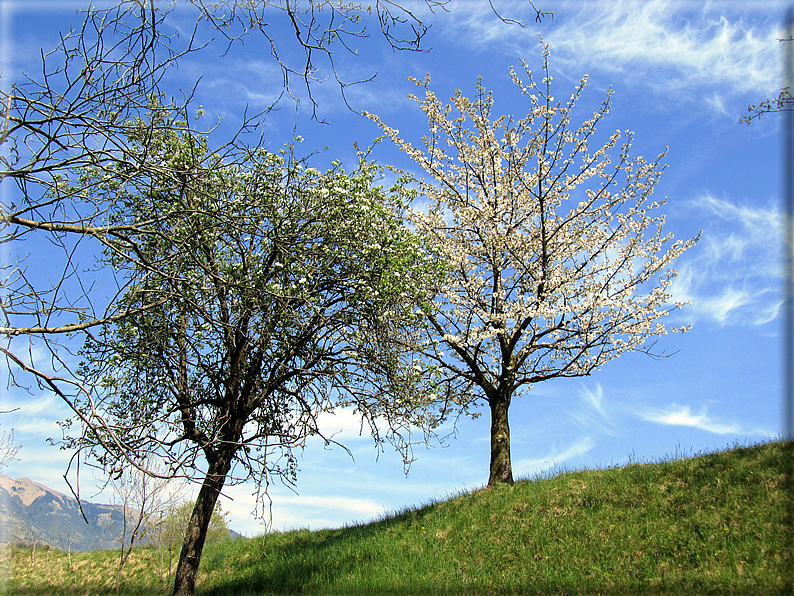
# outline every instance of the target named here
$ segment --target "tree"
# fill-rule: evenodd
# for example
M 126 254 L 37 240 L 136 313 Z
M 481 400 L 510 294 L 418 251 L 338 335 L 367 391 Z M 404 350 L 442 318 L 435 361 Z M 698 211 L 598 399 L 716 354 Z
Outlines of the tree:
M 142 122 L 130 137 L 130 152 L 147 154 L 152 163 L 162 163 L 162 170 L 144 179 L 129 176 L 122 166 L 114 176 L 105 170 L 85 169 L 77 187 L 91 186 L 95 195 L 114 197 L 108 219 L 112 226 L 147 221 L 145 229 L 135 229 L 122 238 L 103 238 L 106 249 L 99 266 L 114 271 L 124 289 L 113 307 L 129 315 L 88 334 L 79 375 L 82 386 L 92 391 L 77 406 L 83 434 L 72 432 L 65 446 L 88 455 L 111 473 L 150 457 L 161 459 L 169 477 L 186 477 L 201 482 L 175 574 L 175 595 L 191 594 L 212 512 L 225 483 L 274 476 L 293 481 L 297 465 L 293 453 L 310 436 L 322 436 L 317 417 L 340 406 L 351 406 L 368 422 L 376 441 L 391 440 L 408 456 L 411 424 L 431 431 L 436 420 L 426 408 L 434 398 L 419 389 L 423 380 L 389 338 L 419 320 L 411 306 L 426 299 L 425 280 L 435 276 L 441 267 L 403 224 L 399 215 L 411 193 L 399 183 L 388 192 L 374 184 L 379 170 L 362 158 L 358 169 L 348 174 L 337 164 L 323 174 L 295 159 L 288 148 L 275 155 L 261 149 L 249 152 L 245 161 L 226 165 L 184 121 Z
M 183 483 L 177 483 L 171 482 L 166 496 L 155 513 L 149 536 L 150 542 L 157 549 L 160 574 L 164 582 L 170 583 L 173 564 L 173 558 L 174 552 L 181 542 L 186 532 L 187 524 L 178 525 L 173 521 L 176 510 L 188 507 L 188 503 L 181 495 L 185 487 Z M 214 512 L 208 532 L 207 543 L 209 543 L 214 521 L 216 516 Z M 167 565 L 165 559 L 166 551 L 168 556 Z M 189 513 L 185 520 L 189 519 Z M 216 509 L 221 507 L 217 504 Z
M 88 8 L 80 25 L 63 34 L 55 50 L 42 54 L 41 68 L 0 91 L 0 182 L 17 185 L 0 202 L 0 243 L 8 249 L 0 284 L 1 332 L 7 339 L 0 352 L 6 357 L 13 383 L 26 384 L 15 374 L 30 375 L 40 386 L 58 395 L 74 411 L 73 423 L 82 425 L 108 470 L 118 474 L 118 466 L 140 466 L 146 455 L 143 425 L 120 422 L 127 414 L 119 407 L 106 411 L 97 396 L 91 375 L 78 375 L 71 365 L 74 348 L 87 333 L 98 346 L 145 323 L 165 324 L 171 308 L 185 308 L 184 332 L 179 319 L 170 321 L 167 355 L 174 356 L 174 342 L 182 342 L 186 355 L 191 347 L 194 302 L 187 295 L 168 303 L 178 288 L 175 270 L 178 255 L 157 252 L 172 239 L 175 254 L 186 240 L 162 234 L 166 222 L 176 228 L 174 212 L 153 213 L 129 208 L 125 195 L 110 191 L 107 181 L 123 181 L 141 191 L 150 181 L 167 182 L 168 191 L 177 192 L 187 171 L 182 161 L 162 159 L 162 153 L 133 150 L 130 138 L 164 140 L 173 122 L 188 123 L 195 86 L 177 90 L 169 76 L 185 57 L 205 50 L 219 31 L 231 45 L 256 32 L 266 36 L 275 13 L 296 35 L 283 38 L 303 49 L 300 62 L 287 62 L 278 37 L 268 37 L 271 52 L 281 67 L 287 92 L 296 80 L 310 90 L 330 70 L 335 75 L 334 54 L 350 35 L 365 36 L 370 7 L 320 0 L 300 4 L 283 3 L 190 0 L 178 4 L 194 11 L 195 22 L 176 37 L 168 18 L 178 3 L 132 2 L 124 0 L 103 8 Z M 206 150 L 203 160 L 228 172 L 252 167 L 252 147 L 262 145 L 264 114 L 244 115 L 239 130 Z M 420 42 L 427 29 L 418 16 L 393 1 L 374 3 L 377 25 L 392 48 L 422 50 Z M 177 475 L 191 466 L 204 444 L 180 453 L 178 447 L 200 436 L 194 433 L 147 437 L 174 467 L 168 473 Z M 175 418 L 186 412 L 185 424 L 190 424 L 191 407 L 202 424 L 205 404 L 195 402 L 153 415 L 156 397 L 136 409 L 153 417 L 145 423 L 174 429 Z M 333 361 L 338 370 L 362 383 L 368 378 L 352 365 L 354 358 L 341 351 L 326 353 L 319 347 L 308 363 Z M 150 280 L 171 280 L 160 290 L 130 294 L 135 284 L 126 275 L 133 272 Z M 344 333 L 375 354 L 391 323 L 379 321 L 381 336 L 357 337 L 352 328 Z M 241 210 L 227 202 L 215 221 L 233 222 Z M 29 267 L 31 254 L 50 265 L 46 278 Z M 181 281 L 183 289 L 210 291 L 199 283 L 203 273 Z M 390 416 L 385 402 L 371 401 L 367 415 L 374 421 L 376 410 Z M 299 420 L 294 436 L 285 434 L 284 445 L 299 445 L 303 420 Z M 415 379 L 391 375 L 379 384 L 404 382 L 407 388 Z M 184 123 L 177 132 L 202 137 L 201 132 Z M 239 347 L 233 334 L 223 338 L 228 349 Z M 47 355 L 32 361 L 32 342 Z M 193 212 L 184 225 L 199 225 L 198 212 Z M 205 363 L 206 355 L 193 349 L 199 367 Z M 106 255 L 92 268 L 94 254 L 104 250 Z M 295 359 L 306 355 L 298 350 L 281 355 Z M 397 365 L 389 362 L 380 369 L 384 375 Z M 273 444 L 264 444 L 258 453 L 262 457 Z M 301 392 L 288 388 L 296 404 Z M 288 459 L 285 468 L 272 468 L 275 473 L 292 469 Z M 341 91 L 351 82 L 335 79 Z M 223 323 L 212 328 L 218 340 Z M 328 383 L 328 396 L 333 394 L 334 383 Z M 324 73 L 316 70 L 322 58 Z M 125 449 L 140 446 L 142 453 Z M 430 1 L 430 8 L 444 6 Z
M 168 567 L 170 575 L 172 554 L 179 554 L 178 549 L 181 545 L 185 536 L 193 509 L 196 504 L 192 501 L 185 501 L 180 504 L 176 503 L 162 511 L 162 516 L 157 529 L 157 539 L 153 541 L 162 552 L 168 550 L 169 562 Z M 205 545 L 219 543 L 231 540 L 231 534 L 226 516 L 220 501 L 218 501 L 212 514 L 205 541 Z
M 741 117 L 740 122 L 745 123 L 749 125 L 754 119 L 759 118 L 764 114 L 769 113 L 776 113 L 790 111 L 794 110 L 794 96 L 792 96 L 790 87 L 783 87 L 776 98 L 764 100 L 758 104 L 748 105 L 748 110 L 749 114 Z
M 169 482 L 169 490 L 164 499 L 160 501 L 150 520 L 150 524 L 147 531 L 147 543 L 157 550 L 160 575 L 164 582 L 170 583 L 173 568 L 174 556 L 178 558 L 180 549 L 186 533 L 195 502 L 184 499 L 181 495 L 185 486 L 180 484 L 175 487 Z M 232 535 L 228 525 L 227 514 L 223 510 L 220 499 L 216 504 L 210 520 L 204 545 L 220 543 L 231 539 Z
M 185 122 L 195 88 L 175 89 L 168 76 L 182 60 L 211 46 L 211 34 L 221 32 L 230 45 L 258 32 L 269 39 L 272 54 L 282 68 L 288 92 L 298 77 L 309 91 L 316 82 L 318 56 L 325 56 L 333 70 L 331 43 L 350 35 L 364 36 L 368 33 L 361 19 L 367 8 L 322 0 L 298 7 L 295 3 L 184 1 L 179 6 L 193 10 L 194 26 L 175 37 L 170 18 L 178 3 L 132 2 L 124 0 L 103 8 L 87 8 L 81 25 L 63 34 L 55 50 L 42 54 L 40 74 L 29 74 L 0 92 L 0 181 L 17 186 L 0 204 L 0 243 L 6 247 L 0 284 L 0 333 L 8 339 L 1 348 L 14 382 L 25 386 L 29 377 L 18 378 L 17 369 L 32 376 L 39 386 L 58 395 L 84 424 L 103 424 L 101 416 L 85 417 L 76 405 L 90 393 L 73 373 L 71 362 L 81 334 L 159 305 L 138 301 L 133 310 L 115 308 L 124 283 L 112 290 L 113 274 L 88 266 L 93 254 L 115 242 L 134 242 L 133 238 L 148 231 L 151 221 L 125 219 L 123 223 L 110 223 L 106 215 L 117 210 L 117 196 L 93 192 L 101 173 L 112 177 L 120 172 L 140 180 L 181 174 L 167 162 L 150 160 L 148 154 L 129 151 L 129 134 L 161 135 L 157 127 L 181 117 Z M 391 46 L 418 50 L 426 28 L 415 18 L 416 29 L 408 26 L 412 14 L 395 2 L 375 4 L 384 35 Z M 244 115 L 239 129 L 214 146 L 214 154 L 228 165 L 244 160 L 249 144 L 260 145 L 265 113 Z M 274 37 L 267 37 L 274 11 L 296 33 L 281 43 L 297 43 L 304 51 L 305 63 L 284 61 Z M 50 266 L 50 274 L 42 277 L 29 268 L 31 252 Z M 146 120 L 151 128 L 145 133 L 139 129 L 145 115 L 156 111 L 159 117 Z M 47 356 L 33 360 L 32 342 Z M 79 177 L 85 168 L 97 173 L 94 178 Z M 415 33 L 414 39 L 399 32 L 405 30 Z M 341 90 L 350 83 L 338 80 Z
M 14 428 L 7 432 L 5 431 L 0 431 L 0 471 L 12 462 L 16 460 L 16 456 L 22 445 L 14 445 Z
M 312 88 L 327 77 L 336 82 L 342 94 L 352 82 L 337 77 L 335 57 L 347 50 L 355 57 L 349 41 L 370 35 L 367 27 L 378 29 L 386 43 L 395 50 L 425 51 L 423 40 L 428 28 L 419 11 L 398 2 L 379 0 L 371 5 L 325 0 L 310 0 L 305 3 L 225 0 L 187 0 L 169 3 L 120 0 L 101 8 L 87 7 L 81 24 L 63 33 L 56 48 L 42 54 L 40 68 L 0 90 L 0 182 L 17 185 L 0 203 L 0 243 L 7 249 L 0 284 L 0 333 L 8 339 L 0 348 L 7 361 L 12 383 L 27 384 L 30 375 L 42 388 L 55 393 L 80 417 L 76 404 L 89 393 L 71 371 L 72 349 L 86 330 L 113 324 L 159 304 L 138 302 L 134 310 L 119 310 L 107 274 L 85 264 L 111 240 L 121 241 L 146 232 L 150 222 L 126 220 L 121 224 L 108 222 L 106 215 L 114 210 L 116 197 L 94 193 L 97 178 L 81 180 L 75 173 L 87 168 L 112 176 L 121 171 L 138 178 L 181 174 L 168 163 L 152 162 L 147 154 L 128 151 L 128 136 L 149 111 L 159 111 L 159 118 L 148 119 L 152 135 L 163 134 L 155 127 L 179 118 L 185 121 L 197 85 L 177 90 L 170 76 L 184 59 L 215 47 L 217 43 L 241 43 L 251 35 L 262 35 L 283 73 L 285 92 L 295 98 L 303 86 L 317 118 Z M 240 129 L 214 145 L 214 153 L 228 165 L 243 161 L 249 146 L 260 146 L 264 113 L 243 115 Z M 28 268 L 31 253 L 49 264 L 49 275 L 43 278 Z M 175 35 L 171 14 L 180 7 L 180 35 Z M 425 0 L 428 9 L 445 8 L 447 0 Z M 31 342 L 47 356 L 32 360 Z M 537 19 L 546 15 L 529 1 Z M 82 424 L 101 423 L 101 418 L 83 419 Z M 277 35 L 285 26 L 291 35 Z M 160 100 L 156 106 L 149 101 L 154 96 Z
M 2 263 L 2 332 L 8 339 L 7 346 L 0 346 L 12 372 L 17 367 L 33 376 L 42 387 L 59 395 L 76 413 L 75 398 L 85 392 L 70 370 L 71 336 L 92 327 L 108 324 L 130 313 L 108 311 L 106 296 L 96 292 L 95 279 L 78 256 L 84 249 L 100 251 L 106 238 L 118 238 L 145 229 L 146 222 L 125 222 L 124 226 L 107 225 L 106 215 L 111 206 L 95 200 L 91 187 L 78 187 L 75 173 L 84 168 L 116 170 L 122 167 L 141 176 L 149 175 L 153 166 L 145 156 L 127 152 L 128 128 L 144 112 L 159 109 L 165 118 L 184 110 L 193 90 L 186 90 L 186 100 L 151 106 L 150 97 L 163 97 L 162 84 L 166 74 L 186 55 L 199 51 L 204 44 L 197 42 L 195 30 L 178 46 L 163 26 L 174 5 L 161 10 L 152 2 L 119 2 L 107 9 L 87 9 L 83 25 L 64 34 L 56 50 L 42 55 L 41 74 L 14 83 L 9 90 L 0 91 L 0 147 L 0 181 L 17 187 L 0 206 L 0 244 L 6 244 L 8 261 Z M 29 258 L 23 251 L 32 243 L 38 258 L 62 275 L 42 278 L 28 271 Z M 24 353 L 33 341 L 52 357 L 49 365 L 34 361 Z M 219 153 L 232 154 L 233 142 L 220 146 Z M 246 119 L 241 130 L 248 130 L 258 119 Z
M 150 462 L 141 462 L 138 467 L 129 466 L 123 468 L 108 480 L 113 496 L 113 504 L 120 514 L 120 519 L 118 524 L 112 519 L 107 520 L 111 528 L 116 527 L 118 531 L 119 555 L 116 571 L 116 594 L 120 591 L 122 570 L 127 562 L 134 546 L 151 537 L 161 512 L 170 508 L 175 493 L 168 491 L 168 478 L 153 476 L 160 472 L 157 465 Z
M 430 78 L 415 83 L 425 91 L 423 100 L 412 96 L 426 114 L 430 131 L 423 139 L 425 151 L 415 148 L 375 115 L 368 115 L 408 156 L 430 175 L 431 181 L 415 180 L 428 202 L 427 212 L 412 210 L 409 216 L 428 247 L 449 263 L 449 276 L 436 290 L 435 309 L 424 309 L 429 323 L 423 334 L 403 339 L 425 362 L 447 372 L 446 382 L 460 396 L 471 395 L 468 406 L 483 398 L 491 411 L 489 485 L 512 482 L 508 412 L 513 398 L 537 383 L 554 378 L 587 376 L 612 359 L 632 350 L 651 353 L 651 340 L 669 331 L 659 320 L 682 304 L 668 305 L 670 283 L 676 274 L 669 265 L 698 239 L 675 241 L 662 231 L 664 220 L 651 196 L 663 169 L 661 155 L 651 162 L 629 156 L 632 134 L 619 147 L 620 131 L 593 152 L 590 147 L 597 125 L 610 109 L 611 89 L 599 109 L 577 129 L 570 128 L 572 111 L 586 84 L 585 76 L 567 102 L 555 101 L 551 94 L 548 45 L 543 45 L 542 82 L 538 85 L 525 63 L 527 83 L 511 70 L 512 79 L 529 104 L 528 115 L 516 121 L 511 115 L 491 120 L 493 99 L 478 79 L 476 100 L 471 101 L 458 90 L 451 99 L 458 116 L 451 118 L 451 105 L 444 106 L 429 88 Z
M 67 552 L 67 562 L 68 568 L 71 572 L 73 570 L 71 556 L 71 546 L 79 537 L 81 533 L 77 532 L 71 535 L 70 531 L 67 529 L 62 530 L 64 531 L 59 530 L 58 535 L 61 550 Z M 47 564 L 49 564 L 48 560 Z

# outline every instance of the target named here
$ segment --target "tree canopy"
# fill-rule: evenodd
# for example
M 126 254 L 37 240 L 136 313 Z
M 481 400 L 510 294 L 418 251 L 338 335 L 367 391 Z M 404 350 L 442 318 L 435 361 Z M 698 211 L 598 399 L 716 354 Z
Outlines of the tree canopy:
M 183 121 L 151 122 L 140 120 L 130 136 L 129 152 L 146 153 L 151 164 L 162 163 L 162 169 L 140 177 L 120 165 L 117 171 L 85 169 L 77 188 L 92 188 L 96 198 L 107 194 L 109 223 L 128 228 L 123 238 L 105 234 L 101 267 L 114 271 L 120 291 L 112 311 L 127 314 L 95 332 L 88 328 L 79 378 L 88 391 L 76 407 L 85 423 L 66 445 L 89 454 L 108 471 L 156 456 L 168 463 L 167 475 L 203 480 L 177 574 L 176 593 L 190 593 L 210 514 L 225 482 L 252 478 L 264 485 L 271 474 L 291 480 L 296 470 L 293 452 L 309 436 L 322 434 L 317 417 L 340 406 L 353 407 L 368 424 L 377 440 L 391 439 L 409 459 L 411 425 L 431 431 L 437 420 L 432 413 L 433 395 L 421 390 L 424 379 L 391 341 L 403 328 L 422 323 L 413 307 L 430 299 L 426 289 L 444 268 L 403 224 L 400 213 L 411 194 L 399 181 L 388 193 L 374 183 L 379 171 L 363 157 L 356 171 L 347 174 L 338 163 L 324 174 L 299 162 L 288 148 L 272 154 L 260 148 L 247 154 L 245 160 L 226 165 Z

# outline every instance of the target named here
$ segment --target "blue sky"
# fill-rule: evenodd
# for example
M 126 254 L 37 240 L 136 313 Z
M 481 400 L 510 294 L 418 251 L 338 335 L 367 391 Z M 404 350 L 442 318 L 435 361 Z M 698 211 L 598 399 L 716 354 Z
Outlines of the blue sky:
M 478 75 L 495 96 L 494 114 L 524 115 L 525 105 L 509 80 L 509 68 L 524 59 L 536 71 L 540 65 L 539 33 L 551 46 L 550 62 L 556 96 L 568 97 L 583 74 L 590 76 L 578 113 L 583 120 L 601 103 L 610 84 L 615 91 L 611 112 L 599 129 L 605 136 L 617 129 L 635 131 L 633 154 L 653 158 L 667 148 L 667 169 L 654 196 L 668 197 L 666 229 L 685 240 L 702 231 L 702 240 L 678 260 L 674 299 L 693 302 L 666 320 L 671 325 L 692 325 L 691 332 L 664 336 L 656 347 L 672 355 L 664 360 L 633 353 L 611 362 L 589 378 L 547 381 L 514 400 L 510 412 L 514 474 L 522 478 L 560 468 L 601 467 L 680 453 L 689 454 L 774 438 L 781 432 L 782 329 L 781 296 L 781 116 L 768 114 L 750 126 L 738 124 L 748 105 L 775 95 L 781 86 L 779 42 L 783 2 L 614 1 L 598 2 L 536 0 L 537 7 L 554 10 L 554 17 L 535 24 L 532 12 L 520 0 L 497 3 L 503 15 L 528 21 L 525 28 L 498 21 L 485 0 L 451 1 L 444 12 L 417 8 L 432 26 L 425 40 L 427 53 L 393 52 L 373 30 L 371 38 L 351 41 L 358 56 L 339 54 L 337 68 L 343 80 L 376 79 L 347 89 L 349 106 L 374 113 L 416 144 L 427 126 L 422 113 L 406 96 L 417 88 L 406 79 L 430 73 L 435 94 L 448 98 L 456 88 L 473 95 Z M 346 413 L 326 417 L 325 429 L 353 453 L 311 442 L 302 455 L 296 493 L 277 485 L 270 488 L 274 529 L 336 527 L 485 485 L 488 477 L 488 415 L 475 420 L 461 419 L 443 444 L 415 450 L 416 460 L 406 478 L 396 453 L 376 451 L 369 436 L 359 436 L 359 421 Z M 186 88 L 203 75 L 194 103 L 220 122 L 218 138 L 238 122 L 244 109 L 264 109 L 282 93 L 282 76 L 261 39 L 251 36 L 226 54 L 218 43 L 185 62 L 173 73 L 172 86 Z M 304 138 L 299 148 L 320 169 L 336 158 L 353 168 L 356 142 L 367 147 L 380 132 L 374 124 L 344 105 L 337 86 L 328 80 L 313 87 L 322 123 L 312 120 L 308 99 L 298 91 L 300 106 L 284 97 L 266 123 L 266 140 L 274 150 L 289 142 L 294 130 Z M 46 438 L 60 436 L 56 421 L 68 413 L 56 397 L 34 390 L 30 395 L 12 387 L 4 392 L 1 410 L 20 409 L 1 418 L 2 429 L 13 428 L 22 451 L 4 472 L 15 478 L 26 477 L 68 493 L 63 477 L 69 454 L 47 445 Z M 39 49 L 55 46 L 57 29 L 78 23 L 74 0 L 11 2 L 0 2 L 0 57 L 4 88 L 23 72 L 35 72 Z M 253 517 L 253 486 L 228 487 L 223 506 L 231 512 L 232 528 L 250 536 L 264 530 Z M 374 148 L 375 159 L 414 171 L 408 159 L 385 142 Z M 83 472 L 83 496 L 94 501 L 107 500 L 92 489 L 94 478 Z M 183 31 L 192 15 L 180 8 L 169 23 Z M 289 40 L 284 21 L 273 18 L 272 30 L 277 39 Z M 285 45 L 287 59 L 300 58 Z

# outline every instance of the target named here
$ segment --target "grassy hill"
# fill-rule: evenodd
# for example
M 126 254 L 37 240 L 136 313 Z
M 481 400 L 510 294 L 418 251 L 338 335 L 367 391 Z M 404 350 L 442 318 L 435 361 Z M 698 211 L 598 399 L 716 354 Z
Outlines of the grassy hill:
M 775 442 L 657 463 L 635 463 L 619 468 L 566 472 L 552 477 L 481 490 L 406 511 L 372 523 L 337 530 L 281 532 L 206 548 L 199 577 L 199 593 L 206 596 L 309 594 L 344 595 L 639 594 L 783 594 L 790 583 L 792 563 L 785 520 L 789 500 L 785 485 L 786 443 Z M 66 554 L 54 552 L 46 566 L 41 552 L 33 564 L 30 551 L 19 549 L 9 554 L 8 594 L 110 594 L 113 560 L 112 553 L 73 553 L 71 570 L 66 570 Z M 169 580 L 157 561 L 157 552 L 144 548 L 135 553 L 121 591 L 126 594 L 164 594 L 170 589 Z

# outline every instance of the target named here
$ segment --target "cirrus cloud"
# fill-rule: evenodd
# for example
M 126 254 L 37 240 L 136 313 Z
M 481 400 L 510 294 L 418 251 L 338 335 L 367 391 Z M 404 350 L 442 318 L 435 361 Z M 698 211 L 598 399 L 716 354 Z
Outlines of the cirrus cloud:
M 738 434 L 742 432 L 741 426 L 736 423 L 724 423 L 716 420 L 708 415 L 704 406 L 699 414 L 693 414 L 690 406 L 680 406 L 674 403 L 663 410 L 649 410 L 639 414 L 640 418 L 652 422 L 665 425 L 684 426 L 697 428 L 709 432 L 722 435 L 729 434 Z

